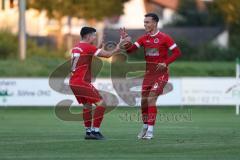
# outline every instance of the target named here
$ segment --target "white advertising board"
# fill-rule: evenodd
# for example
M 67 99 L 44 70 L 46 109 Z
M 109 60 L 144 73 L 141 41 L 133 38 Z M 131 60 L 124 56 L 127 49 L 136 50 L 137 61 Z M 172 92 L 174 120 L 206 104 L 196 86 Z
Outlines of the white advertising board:
M 236 85 L 236 79 L 234 78 L 183 78 L 182 81 L 182 96 L 183 104 L 186 105 L 235 105 L 238 100 L 239 102 L 240 98 L 240 90 L 239 86 Z
M 167 94 L 163 95 L 158 98 L 157 105 L 171 106 L 176 105 L 234 105 L 240 102 L 240 84 L 236 83 L 236 78 L 222 78 L 173 78 L 168 81 L 173 85 L 173 91 Z M 65 100 L 72 100 L 74 105 L 78 105 L 77 101 L 73 95 L 68 95 L 56 92 L 49 85 L 48 78 L 0 78 L 0 107 L 9 106 L 56 106 L 60 101 Z M 119 83 L 118 85 L 120 88 L 116 90 L 116 85 L 114 90 L 112 79 L 103 79 L 99 78 L 93 83 L 96 88 L 103 91 L 111 93 L 117 97 L 118 101 L 118 106 L 126 106 L 130 103 L 127 103 L 126 98 L 130 96 L 132 90 L 138 92 L 138 96 L 134 97 L 135 101 L 134 105 L 140 106 L 141 98 L 140 99 L 141 91 L 141 84 L 129 89 L 128 86 L 123 83 Z M 106 99 L 107 101 L 111 101 L 111 96 L 110 99 Z
M 69 96 L 58 93 L 53 90 L 49 87 L 48 80 L 47 78 L 3 78 L 5 79 L 0 79 L 0 106 L 47 106 L 57 104 L 60 100 L 65 98 Z

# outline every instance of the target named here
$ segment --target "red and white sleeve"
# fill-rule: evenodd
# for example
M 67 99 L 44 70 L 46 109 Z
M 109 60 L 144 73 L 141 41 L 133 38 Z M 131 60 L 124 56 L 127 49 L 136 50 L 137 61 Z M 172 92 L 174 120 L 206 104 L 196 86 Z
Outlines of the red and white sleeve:
M 72 49 L 72 53 L 70 54 L 72 54 L 71 59 L 71 72 L 74 72 L 76 70 L 77 64 L 80 58 L 81 54 L 83 51 L 81 48 L 77 47 L 76 47 Z
M 143 37 L 142 37 L 138 38 L 138 40 L 133 44 L 132 45 L 132 46 L 127 49 L 127 53 L 132 53 L 142 46 L 143 44 Z
M 171 37 L 166 35 L 165 39 L 167 48 L 172 51 L 171 57 L 170 55 L 165 61 L 166 65 L 168 65 L 173 62 L 180 56 L 181 56 L 181 52 L 177 45 L 173 40 Z

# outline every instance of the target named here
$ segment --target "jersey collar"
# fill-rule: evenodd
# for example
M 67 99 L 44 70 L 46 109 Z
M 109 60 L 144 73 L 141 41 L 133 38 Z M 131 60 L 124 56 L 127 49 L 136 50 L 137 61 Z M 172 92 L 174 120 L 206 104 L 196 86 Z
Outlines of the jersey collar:
M 151 37 L 153 37 L 157 35 L 160 31 L 156 32 L 156 33 L 152 35 L 150 34 Z

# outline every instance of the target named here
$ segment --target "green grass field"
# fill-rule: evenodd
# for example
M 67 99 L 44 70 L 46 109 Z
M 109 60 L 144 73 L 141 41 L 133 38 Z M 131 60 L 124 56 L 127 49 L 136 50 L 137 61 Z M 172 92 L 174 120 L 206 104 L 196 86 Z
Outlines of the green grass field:
M 32 57 L 23 62 L 20 62 L 16 59 L 0 60 L 0 77 L 47 77 L 60 65 L 67 61 L 63 59 L 46 58 L 42 57 Z M 186 61 L 182 62 L 178 61 L 170 64 L 170 75 L 174 77 L 191 76 L 199 77 L 216 76 L 226 76 L 235 77 L 235 62 L 194 62 Z M 110 77 L 110 63 L 104 61 L 104 64 L 98 76 L 101 77 Z M 118 68 L 118 70 L 120 69 L 122 68 Z
M 108 140 L 102 141 L 87 141 L 83 139 L 84 130 L 81 122 L 67 122 L 59 120 L 54 113 L 54 108 L 0 108 L 0 160 L 57 160 L 61 159 L 66 160 L 76 160 L 89 159 L 94 160 L 98 159 L 111 160 L 130 159 L 128 160 L 176 159 L 189 160 L 187 159 L 202 160 L 224 160 L 228 159 L 233 160 L 239 160 L 240 154 L 240 116 L 236 116 L 234 107 L 216 108 L 201 108 L 160 108 L 159 112 L 163 117 L 159 119 L 155 128 L 155 137 L 152 141 L 141 140 L 137 140 L 136 136 L 141 126 L 141 124 L 136 116 L 138 112 L 138 108 L 119 108 L 111 112 L 106 115 L 102 127 L 102 131 Z M 189 116 L 181 119 L 172 119 L 171 115 L 187 115 Z M 73 113 L 77 113 L 81 109 L 73 109 Z

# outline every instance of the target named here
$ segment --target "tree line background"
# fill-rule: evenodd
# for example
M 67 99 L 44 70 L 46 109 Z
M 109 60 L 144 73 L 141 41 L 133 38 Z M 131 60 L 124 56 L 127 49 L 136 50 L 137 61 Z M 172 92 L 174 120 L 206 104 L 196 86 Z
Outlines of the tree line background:
M 173 22 L 164 27 L 172 26 L 177 27 L 195 27 L 218 26 L 224 27 L 229 30 L 230 36 L 230 45 L 226 50 L 213 45 L 195 46 L 190 46 L 187 42 L 180 39 L 177 40 L 183 51 L 184 55 L 181 60 L 223 60 L 231 61 L 235 59 L 238 54 L 240 47 L 240 1 L 234 0 L 216 0 L 212 3 L 209 4 L 205 10 L 201 10 L 197 9 L 196 1 L 192 0 L 181 0 Z M 105 18 L 109 18 L 123 14 L 123 9 L 124 5 L 128 0 L 76 0 L 51 0 L 53 1 L 45 0 L 27 0 L 27 9 L 33 8 L 40 11 L 46 11 L 49 18 L 57 20 L 58 24 L 58 33 L 60 33 L 63 26 L 61 20 L 64 16 L 82 18 L 86 20 L 89 24 L 94 26 L 98 22 L 104 20 Z M 34 55 L 49 57 L 64 57 L 66 52 L 62 47 L 64 42 L 63 35 L 61 34 L 57 34 L 58 47 L 50 50 L 49 47 L 39 47 L 32 40 L 28 40 L 27 47 L 27 57 L 36 56 Z M 0 59 L 16 58 L 17 56 L 18 41 L 17 36 L 12 34 L 8 31 L 0 31 Z

